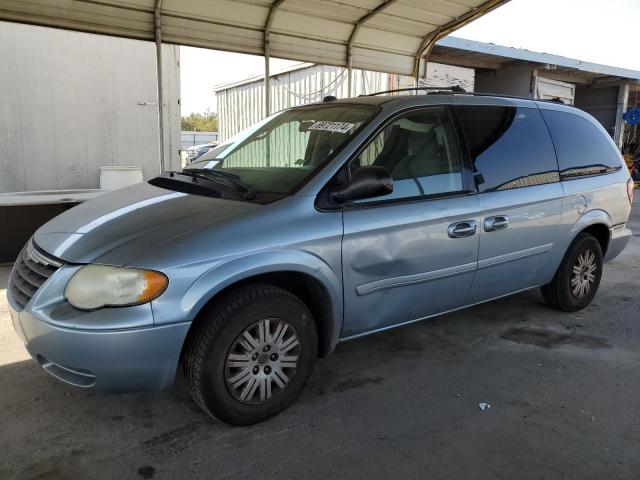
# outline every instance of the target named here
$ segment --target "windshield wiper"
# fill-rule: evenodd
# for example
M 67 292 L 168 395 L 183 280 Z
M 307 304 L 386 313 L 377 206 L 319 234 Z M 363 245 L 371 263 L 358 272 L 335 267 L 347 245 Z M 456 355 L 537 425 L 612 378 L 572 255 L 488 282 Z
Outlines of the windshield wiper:
M 207 169 L 188 169 L 181 172 L 179 172 L 185 175 L 188 175 L 209 180 L 222 180 L 234 187 L 237 190 L 244 192 L 242 196 L 244 199 L 251 200 L 255 198 L 255 189 L 250 185 L 242 181 L 238 175 L 228 172 L 224 172 L 219 170 Z
M 192 178 L 193 182 L 176 179 L 176 175 L 182 175 L 182 172 L 176 171 L 167 171 L 148 181 L 152 185 L 176 191 L 187 193 L 192 193 L 200 195 L 211 196 L 218 198 L 222 197 L 222 194 L 217 187 L 215 188 L 211 184 L 211 180 L 207 177 L 196 174 L 186 174 L 184 175 Z M 197 178 L 201 178 L 207 182 L 198 182 Z
M 195 178 L 198 178 L 206 180 L 210 180 L 210 178 L 204 175 L 195 172 L 184 170 L 186 171 L 169 171 L 168 173 L 172 178 L 175 174 L 187 176 Z

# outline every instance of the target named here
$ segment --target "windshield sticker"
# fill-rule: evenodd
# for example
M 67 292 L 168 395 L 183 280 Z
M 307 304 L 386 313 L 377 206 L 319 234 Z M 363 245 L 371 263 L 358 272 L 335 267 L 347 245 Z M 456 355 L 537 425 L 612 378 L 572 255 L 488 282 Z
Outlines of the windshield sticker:
M 309 127 L 309 130 L 319 130 L 340 133 L 344 134 L 347 133 L 354 128 L 355 124 L 346 122 L 322 121 L 317 121 Z

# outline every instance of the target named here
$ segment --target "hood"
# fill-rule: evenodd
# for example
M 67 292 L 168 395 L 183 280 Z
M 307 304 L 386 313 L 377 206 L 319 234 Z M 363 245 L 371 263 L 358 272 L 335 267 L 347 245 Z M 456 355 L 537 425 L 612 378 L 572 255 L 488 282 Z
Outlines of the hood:
M 116 265 L 123 265 L 159 245 L 189 231 L 262 207 L 258 204 L 189 194 L 164 189 L 144 183 L 107 193 L 75 207 L 56 217 L 38 229 L 34 236 L 35 243 L 43 250 L 67 262 L 74 263 L 88 263 L 92 262 Z

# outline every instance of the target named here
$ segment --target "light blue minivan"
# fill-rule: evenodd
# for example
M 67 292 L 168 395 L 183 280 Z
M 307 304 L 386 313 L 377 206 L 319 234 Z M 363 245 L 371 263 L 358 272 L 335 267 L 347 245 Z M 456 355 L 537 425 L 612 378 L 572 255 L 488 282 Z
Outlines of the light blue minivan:
M 580 110 L 552 102 L 440 91 L 424 95 L 380 95 L 325 102 L 283 110 L 204 155 L 182 172 L 167 172 L 145 183 L 115 191 L 67 211 L 40 228 L 24 248 L 11 273 L 8 295 L 15 330 L 44 370 L 68 384 L 98 391 L 160 390 L 170 386 L 181 364 L 191 396 L 207 413 L 234 425 L 252 424 L 281 412 L 299 396 L 318 357 L 330 354 L 338 342 L 399 326 L 539 286 L 548 305 L 571 312 L 589 305 L 598 290 L 603 263 L 621 253 L 631 234 L 627 227 L 634 185 L 613 140 L 595 119 Z

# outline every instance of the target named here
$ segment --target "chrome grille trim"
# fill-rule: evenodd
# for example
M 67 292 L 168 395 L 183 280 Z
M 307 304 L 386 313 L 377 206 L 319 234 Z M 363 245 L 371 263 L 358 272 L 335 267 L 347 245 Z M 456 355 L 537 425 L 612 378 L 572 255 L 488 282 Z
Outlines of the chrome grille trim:
M 17 258 L 10 276 L 9 285 L 9 291 L 12 298 L 19 308 L 19 310 L 23 310 L 27 304 L 39 289 L 46 281 L 63 263 L 59 260 L 49 256 L 39 250 L 30 239 Z
M 30 239 L 25 247 L 27 256 L 33 261 L 46 266 L 58 267 L 62 266 L 62 262 L 59 261 L 40 252 L 35 246 L 32 239 Z

